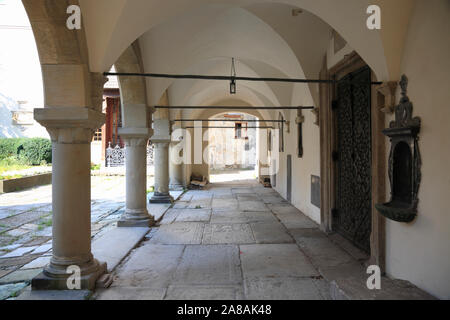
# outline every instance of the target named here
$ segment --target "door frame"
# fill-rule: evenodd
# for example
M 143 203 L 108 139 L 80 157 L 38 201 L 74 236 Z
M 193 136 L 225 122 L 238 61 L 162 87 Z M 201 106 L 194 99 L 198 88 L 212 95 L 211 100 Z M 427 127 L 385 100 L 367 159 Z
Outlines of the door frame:
M 395 86 L 391 81 L 378 86 L 372 86 L 371 93 L 371 125 L 372 129 L 371 138 L 372 158 L 371 162 L 372 172 L 372 194 L 371 215 L 372 229 L 370 239 L 370 259 L 365 263 L 378 265 L 384 273 L 385 270 L 385 219 L 375 208 L 375 203 L 386 202 L 386 179 L 387 175 L 385 138 L 381 131 L 385 128 L 385 112 L 388 113 L 391 108 L 390 104 L 394 101 L 395 93 Z M 332 210 L 336 202 L 337 165 L 331 157 L 336 147 L 336 118 L 332 108 L 332 102 L 337 96 L 336 85 L 324 83 L 319 85 L 320 101 L 319 116 L 320 130 L 321 194 L 321 229 L 329 234 L 333 231 L 332 220 Z M 367 65 L 355 51 L 345 56 L 341 61 L 330 69 L 328 69 L 326 55 L 324 59 L 322 69 L 320 73 L 320 79 L 327 80 L 338 80 L 350 73 Z M 372 70 L 372 82 L 377 80 Z

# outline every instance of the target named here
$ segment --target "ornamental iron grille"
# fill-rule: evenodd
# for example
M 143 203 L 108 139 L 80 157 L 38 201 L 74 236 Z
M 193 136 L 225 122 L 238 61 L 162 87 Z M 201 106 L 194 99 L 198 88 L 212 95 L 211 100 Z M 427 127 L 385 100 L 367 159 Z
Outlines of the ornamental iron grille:
M 125 165 L 125 156 L 126 152 L 125 148 L 121 148 L 118 144 L 114 147 L 111 146 L 110 142 L 106 151 L 106 167 L 120 167 Z M 147 147 L 147 165 L 150 166 L 154 165 L 154 145 L 150 143 Z
M 337 83 L 337 93 L 338 97 L 336 105 L 337 135 L 337 172 L 337 183 L 336 208 L 333 212 L 333 230 L 337 232 L 352 242 L 358 247 L 365 251 L 370 253 L 371 215 L 371 95 L 371 71 L 368 66 L 349 74 Z M 360 85 L 366 81 L 367 85 Z

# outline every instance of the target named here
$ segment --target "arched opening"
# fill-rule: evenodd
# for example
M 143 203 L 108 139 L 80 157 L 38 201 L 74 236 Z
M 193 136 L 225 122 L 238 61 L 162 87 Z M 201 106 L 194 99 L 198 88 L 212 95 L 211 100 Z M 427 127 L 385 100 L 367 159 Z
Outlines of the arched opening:
M 258 165 L 259 159 L 258 155 L 259 129 L 260 125 L 257 117 L 245 113 L 235 112 L 228 112 L 213 116 L 209 120 L 208 139 L 209 143 L 208 147 L 210 172 L 210 183 L 218 182 L 242 180 L 255 180 L 258 176 Z

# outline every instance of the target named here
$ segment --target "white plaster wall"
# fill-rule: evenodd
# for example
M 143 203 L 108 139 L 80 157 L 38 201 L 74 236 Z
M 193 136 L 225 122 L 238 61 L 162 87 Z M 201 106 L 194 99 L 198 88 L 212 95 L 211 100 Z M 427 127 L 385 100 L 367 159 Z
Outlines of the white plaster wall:
M 401 71 L 409 77 L 408 94 L 414 106 L 414 114 L 421 117 L 422 123 L 419 145 L 422 156 L 422 181 L 419 193 L 419 203 L 417 219 L 413 223 L 407 224 L 395 222 L 388 220 L 386 228 L 386 268 L 389 275 L 394 277 L 408 280 L 441 299 L 450 299 L 450 213 L 449 209 L 450 181 L 450 171 L 448 167 L 450 160 L 450 106 L 450 2 L 446 0 L 435 0 L 431 1 L 417 1 L 414 13 L 408 33 Z

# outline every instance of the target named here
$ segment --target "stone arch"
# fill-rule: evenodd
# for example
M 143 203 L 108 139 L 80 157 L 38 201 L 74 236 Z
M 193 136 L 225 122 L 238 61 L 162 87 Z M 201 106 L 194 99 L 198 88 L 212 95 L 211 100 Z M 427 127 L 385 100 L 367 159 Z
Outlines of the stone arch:
M 151 115 L 150 108 L 147 107 L 147 99 L 145 79 L 140 77 L 135 77 L 119 76 L 118 78 L 120 91 L 123 120 L 123 127 L 134 127 L 147 128 L 151 127 Z M 139 73 L 143 72 L 143 67 L 139 44 L 137 41 L 124 51 L 114 65 L 117 72 L 124 72 Z

